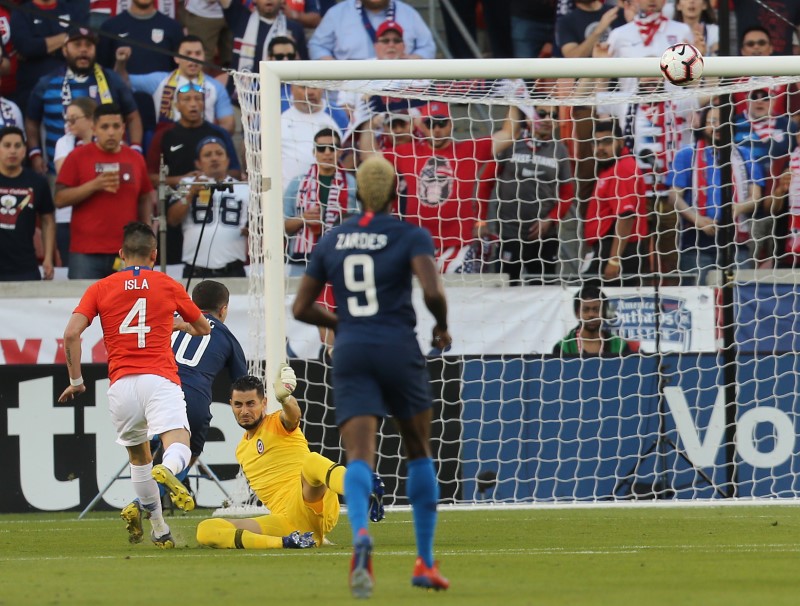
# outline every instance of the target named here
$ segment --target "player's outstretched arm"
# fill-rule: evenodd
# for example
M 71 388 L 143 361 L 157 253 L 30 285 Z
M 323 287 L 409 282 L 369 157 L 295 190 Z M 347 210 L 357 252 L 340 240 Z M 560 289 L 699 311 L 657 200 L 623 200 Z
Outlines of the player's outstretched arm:
M 284 363 L 280 367 L 276 378 L 273 384 L 274 391 L 277 399 L 282 407 L 281 420 L 284 427 L 287 431 L 293 431 L 299 424 L 302 414 L 300 407 L 296 399 L 292 394 L 296 387 L 297 383 L 296 375 L 294 371 L 288 364 Z
M 62 393 L 58 400 L 60 402 L 65 402 L 74 399 L 75 396 L 86 391 L 86 387 L 83 381 L 81 369 L 81 335 L 89 325 L 89 321 L 87 317 L 82 314 L 77 313 L 73 313 L 65 330 L 64 337 L 65 356 L 69 374 L 70 384 Z
M 194 322 L 190 323 L 185 321 L 179 317 L 175 317 L 173 323 L 173 330 L 180 330 L 192 336 L 203 336 L 209 334 L 211 331 L 211 327 L 206 317 L 202 315 Z
M 438 349 L 443 349 L 453 343 L 448 331 L 447 322 L 447 303 L 444 289 L 438 272 L 433 257 L 429 255 L 418 255 L 411 260 L 412 270 L 417 277 L 423 290 L 424 302 L 436 320 L 436 324 L 433 329 L 432 346 Z

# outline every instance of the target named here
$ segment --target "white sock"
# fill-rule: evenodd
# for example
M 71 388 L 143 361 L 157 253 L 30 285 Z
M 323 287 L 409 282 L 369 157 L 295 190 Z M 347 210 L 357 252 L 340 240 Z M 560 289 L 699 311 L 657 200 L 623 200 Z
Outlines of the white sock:
M 132 484 L 135 492 L 143 509 L 147 510 L 150 514 L 150 520 L 155 534 L 160 537 L 169 532 L 169 528 L 163 517 L 160 494 L 158 485 L 152 476 L 152 463 L 139 466 L 130 463 L 130 471 Z
M 174 475 L 178 475 L 188 464 L 191 458 L 191 451 L 189 447 L 183 444 L 176 442 L 167 447 L 162 458 L 162 464 L 170 470 Z

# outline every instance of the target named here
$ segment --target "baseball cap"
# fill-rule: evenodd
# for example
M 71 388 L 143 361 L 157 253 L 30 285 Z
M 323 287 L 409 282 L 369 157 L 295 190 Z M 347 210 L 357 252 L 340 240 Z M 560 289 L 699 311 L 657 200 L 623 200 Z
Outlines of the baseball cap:
M 82 39 L 88 40 L 94 44 L 98 43 L 97 42 L 97 37 L 95 33 L 90 29 L 81 27 L 71 27 L 68 32 L 68 41 L 72 41 Z
M 388 20 L 380 24 L 378 28 L 376 33 L 376 37 L 380 37 L 388 31 L 395 31 L 402 37 L 404 32 L 402 27 L 396 21 Z
M 213 136 L 209 136 L 200 140 L 196 147 L 196 157 L 200 158 L 199 157 L 203 147 L 209 144 L 215 143 L 221 146 L 227 153 L 227 148 L 225 144 L 221 138 Z
M 450 118 L 451 116 L 449 106 L 447 103 L 436 101 L 431 101 L 420 110 L 420 117 L 443 118 Z

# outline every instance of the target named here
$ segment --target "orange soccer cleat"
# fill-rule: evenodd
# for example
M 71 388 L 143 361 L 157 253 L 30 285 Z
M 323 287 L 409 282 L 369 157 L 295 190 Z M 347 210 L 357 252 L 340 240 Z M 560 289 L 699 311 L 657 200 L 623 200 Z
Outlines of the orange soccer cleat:
M 440 574 L 438 567 L 438 562 L 434 562 L 433 567 L 428 567 L 425 563 L 422 557 L 418 557 L 416 560 L 412 578 L 412 585 L 419 587 L 436 590 L 446 590 L 450 584 L 448 580 Z

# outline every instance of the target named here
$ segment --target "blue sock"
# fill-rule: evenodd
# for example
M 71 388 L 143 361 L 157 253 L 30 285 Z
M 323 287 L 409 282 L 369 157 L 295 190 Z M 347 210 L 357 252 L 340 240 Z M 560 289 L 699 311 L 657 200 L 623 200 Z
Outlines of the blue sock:
M 439 488 L 432 459 L 428 458 L 423 458 L 409 461 L 408 466 L 407 494 L 412 506 L 414 525 L 418 555 L 422 557 L 428 567 L 433 567 L 433 543 L 437 519 L 437 504 L 439 496 Z
M 372 489 L 372 470 L 364 460 L 355 460 L 348 463 L 344 481 L 345 498 L 354 541 L 362 529 L 367 530 L 369 497 Z

